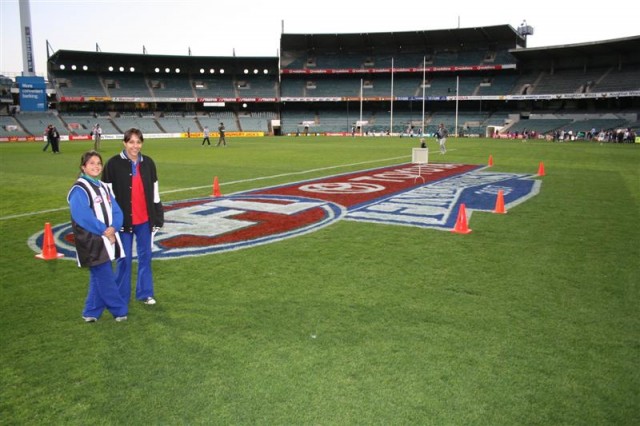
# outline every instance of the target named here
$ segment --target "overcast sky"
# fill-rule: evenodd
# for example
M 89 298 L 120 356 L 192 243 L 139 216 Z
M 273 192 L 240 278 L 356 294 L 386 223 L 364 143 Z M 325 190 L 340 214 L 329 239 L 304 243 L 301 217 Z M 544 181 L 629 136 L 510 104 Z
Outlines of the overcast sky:
M 281 31 L 295 34 L 397 32 L 476 27 L 508 24 L 516 28 L 525 20 L 535 29 L 535 34 L 528 39 L 528 48 L 592 42 L 640 35 L 637 13 L 631 11 L 627 1 L 611 0 L 599 3 L 578 3 L 566 0 L 540 0 L 524 2 L 463 0 L 434 2 L 395 0 L 388 2 L 341 0 L 299 1 L 234 0 L 30 0 L 30 10 L 36 68 L 37 75 L 46 75 L 47 41 L 54 50 L 95 51 L 97 43 L 102 52 L 142 53 L 145 45 L 148 54 L 187 55 L 190 47 L 193 56 L 232 56 L 235 48 L 236 56 L 277 56 Z M 23 69 L 20 29 L 19 0 L 0 0 L 0 74 L 18 75 Z

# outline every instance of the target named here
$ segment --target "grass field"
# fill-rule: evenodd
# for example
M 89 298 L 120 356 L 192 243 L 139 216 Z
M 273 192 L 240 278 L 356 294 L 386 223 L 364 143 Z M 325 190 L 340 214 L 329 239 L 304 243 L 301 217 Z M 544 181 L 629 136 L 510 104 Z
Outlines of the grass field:
M 91 147 L 90 142 L 62 143 L 60 156 L 42 152 L 40 143 L 0 144 L 1 383 L 0 424 L 345 424 L 628 425 L 640 423 L 640 146 L 508 141 L 450 138 L 446 157 L 432 155 L 432 160 L 485 165 L 492 154 L 494 170 L 535 174 L 541 160 L 547 171 L 539 194 L 503 215 L 474 213 L 469 236 L 410 227 L 342 221 L 308 235 L 243 250 L 154 263 L 157 306 L 131 304 L 128 323 L 116 323 L 107 313 L 94 325 L 80 320 L 89 274 L 68 260 L 44 261 L 36 259 L 26 240 L 49 222 L 54 225 L 70 221 L 65 196 L 77 173 L 80 154 Z M 144 151 L 157 162 L 163 202 L 209 196 L 216 175 L 225 194 L 289 182 L 410 161 L 410 149 L 419 144 L 416 139 L 350 138 L 228 138 L 229 148 L 202 147 L 199 140 L 146 140 Z M 102 141 L 105 158 L 119 151 L 121 142 Z

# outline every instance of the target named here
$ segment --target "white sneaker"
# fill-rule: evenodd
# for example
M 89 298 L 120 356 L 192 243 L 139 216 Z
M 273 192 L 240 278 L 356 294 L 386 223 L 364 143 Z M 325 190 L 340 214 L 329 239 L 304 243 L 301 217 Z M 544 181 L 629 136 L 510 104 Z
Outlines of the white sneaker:
M 128 321 L 127 320 L 127 316 L 121 316 L 119 317 L 115 317 L 115 321 L 118 322 Z
M 97 318 L 95 317 L 84 317 L 83 315 L 83 319 L 84 321 L 89 323 L 90 322 L 96 322 L 97 320 Z
M 143 301 L 144 304 L 149 305 L 155 305 L 157 303 L 155 299 L 153 297 L 149 297 Z

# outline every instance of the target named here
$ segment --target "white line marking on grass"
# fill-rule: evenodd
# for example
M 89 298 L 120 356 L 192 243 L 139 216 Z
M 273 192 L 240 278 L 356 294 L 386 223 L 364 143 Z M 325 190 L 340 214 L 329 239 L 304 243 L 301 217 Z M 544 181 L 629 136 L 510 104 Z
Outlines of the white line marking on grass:
M 286 173 L 276 175 L 252 178 L 223 183 L 219 184 L 221 186 L 272 179 L 276 178 L 306 174 L 315 172 L 335 169 L 344 167 L 348 167 L 379 162 L 402 159 L 406 159 L 408 156 L 402 156 L 398 157 L 395 157 L 377 160 L 326 167 L 296 172 Z M 68 206 L 59 208 L 51 209 L 0 217 L 0 220 L 6 220 L 32 216 L 41 214 L 68 210 Z M 212 187 L 210 184 L 205 186 L 201 186 L 163 191 L 160 194 L 165 194 L 195 190 Z

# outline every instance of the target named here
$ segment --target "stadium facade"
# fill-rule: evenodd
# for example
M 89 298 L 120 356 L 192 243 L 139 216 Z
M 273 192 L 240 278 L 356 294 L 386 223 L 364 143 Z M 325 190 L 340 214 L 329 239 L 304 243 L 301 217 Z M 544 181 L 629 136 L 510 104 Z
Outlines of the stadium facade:
M 175 56 L 58 50 L 48 58 L 47 112 L 20 112 L 18 90 L 4 91 L 0 140 L 21 140 L 41 137 L 43 128 L 52 121 L 68 139 L 85 139 L 97 121 L 106 135 L 119 135 L 129 127 L 140 127 L 146 135 L 199 136 L 205 126 L 214 129 L 223 120 L 230 135 L 367 134 L 428 135 L 441 122 L 461 136 L 481 136 L 534 131 L 541 136 L 559 130 L 579 133 L 591 130 L 629 128 L 637 130 L 640 107 L 640 36 L 590 43 L 527 49 L 525 33 L 508 25 L 428 31 L 350 34 L 282 34 L 278 57 L 235 57 Z

